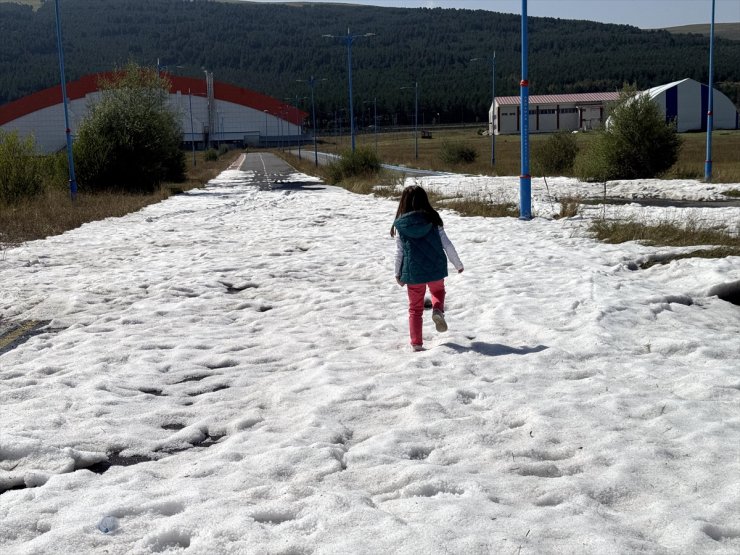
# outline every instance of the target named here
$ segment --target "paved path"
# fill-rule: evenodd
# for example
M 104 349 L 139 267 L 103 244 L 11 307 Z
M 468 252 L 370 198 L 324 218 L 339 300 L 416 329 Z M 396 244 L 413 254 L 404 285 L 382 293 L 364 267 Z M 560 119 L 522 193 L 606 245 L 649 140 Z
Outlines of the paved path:
M 245 158 L 240 158 L 235 165 L 238 169 L 251 171 L 255 172 L 257 184 L 261 189 L 294 188 L 317 187 L 316 183 L 301 180 L 295 169 L 273 153 L 248 153 Z M 654 206 L 661 207 L 672 206 L 685 208 L 692 207 L 697 208 L 740 207 L 740 199 L 733 199 L 709 201 L 649 198 L 595 198 L 581 201 L 588 204 L 630 204 L 635 203 L 645 206 Z M 383 164 L 384 168 L 405 173 L 411 173 L 417 175 L 454 175 L 446 172 L 438 172 Z M 339 157 L 334 154 L 318 152 L 318 162 L 323 165 Z M 313 150 L 302 149 L 302 157 L 314 160 Z M 289 151 L 295 155 L 299 154 L 297 149 Z
M 442 175 L 453 175 L 449 172 L 442 172 L 425 169 L 410 168 L 406 166 L 386 164 L 381 164 L 382 167 L 386 169 L 403 173 L 425 176 Z M 313 150 L 307 149 L 302 149 L 301 153 L 301 157 L 311 160 L 317 159 L 320 165 L 325 165 L 339 158 L 338 155 L 329 153 L 319 152 L 314 155 Z M 293 149 L 288 152 L 298 157 L 298 149 Z
M 272 153 L 261 153 L 247 153 L 238 167 L 239 170 L 255 172 L 253 183 L 263 190 L 286 189 L 322 188 L 320 184 L 313 180 L 309 181 L 286 162 Z

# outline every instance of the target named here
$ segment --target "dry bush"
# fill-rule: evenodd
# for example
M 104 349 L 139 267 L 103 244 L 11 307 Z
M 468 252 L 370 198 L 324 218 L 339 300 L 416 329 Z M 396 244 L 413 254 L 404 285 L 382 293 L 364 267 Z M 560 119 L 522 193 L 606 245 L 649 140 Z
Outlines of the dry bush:
M 684 222 L 666 220 L 655 223 L 640 222 L 634 219 L 619 221 L 613 221 L 603 219 L 593 222 L 591 229 L 597 238 L 608 243 L 621 243 L 629 241 L 636 241 L 655 246 L 679 246 L 714 245 L 731 249 L 740 252 L 740 237 L 731 234 L 723 230 L 712 228 L 690 219 Z
M 161 201 L 169 195 L 166 189 L 160 189 L 152 194 L 129 194 L 110 192 L 91 194 L 78 194 L 77 199 L 72 202 L 69 192 L 57 189 L 50 189 L 38 196 L 12 205 L 0 206 L 0 243 L 17 244 L 26 241 L 40 239 L 76 228 L 84 223 L 109 217 L 118 217 L 140 209 L 146 205 Z
M 452 198 L 435 195 L 436 203 L 457 212 L 463 216 L 492 217 L 519 217 L 519 209 L 517 205 L 501 198 L 495 198 L 492 194 L 484 195 L 480 194 L 472 197 L 460 196 Z
M 0 203 L 0 246 L 16 245 L 26 241 L 40 239 L 59 234 L 88 222 L 113 217 L 119 217 L 168 198 L 175 190 L 167 183 L 153 192 L 136 194 L 114 191 L 91 193 L 80 191 L 73 203 L 67 189 L 49 186 L 44 193 L 12 205 Z M 217 175 L 235 160 L 240 153 L 236 151 L 214 162 L 204 162 L 202 153 L 196 154 L 196 166 L 188 158 L 187 179 L 184 183 L 176 183 L 176 189 L 182 191 L 202 186 Z
M 582 201 L 581 197 L 564 197 L 560 199 L 560 209 L 559 213 L 556 218 L 567 218 L 576 216 L 579 214 Z

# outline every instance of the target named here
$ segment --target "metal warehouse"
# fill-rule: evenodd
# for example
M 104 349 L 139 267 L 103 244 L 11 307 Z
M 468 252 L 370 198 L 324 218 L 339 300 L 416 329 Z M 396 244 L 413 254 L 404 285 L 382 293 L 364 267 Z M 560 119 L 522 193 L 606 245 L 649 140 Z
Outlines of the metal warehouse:
M 679 132 L 707 130 L 707 119 L 709 87 L 692 79 L 685 79 L 642 91 L 640 95 L 647 95 L 658 105 L 665 115 L 667 120 L 675 121 Z M 738 129 L 738 112 L 732 101 L 723 93 L 714 88 L 713 103 L 713 129 Z
M 587 130 L 602 128 L 608 115 L 608 104 L 619 99 L 619 92 L 547 95 L 533 95 L 529 97 L 529 133 L 548 133 L 560 131 Z M 709 87 L 691 79 L 684 79 L 637 93 L 641 95 L 646 94 L 656 102 L 665 115 L 667 121 L 675 121 L 678 132 L 693 131 L 706 131 Z M 517 134 L 520 130 L 521 113 L 519 96 L 496 97 L 489 114 L 489 130 L 499 134 Z M 737 109 L 729 98 L 718 90 L 714 88 L 713 107 L 713 129 L 739 129 L 739 121 Z
M 529 133 L 548 133 L 560 131 L 598 129 L 603 125 L 607 114 L 607 104 L 619 99 L 619 93 L 615 92 L 547 95 L 530 95 L 529 100 Z M 521 112 L 519 96 L 496 97 L 489 114 L 489 133 L 493 129 L 496 134 L 514 134 L 520 131 Z
M 272 145 L 300 140 L 303 123 L 308 113 L 273 98 L 251 90 L 213 80 L 209 72 L 204 79 L 167 75 L 171 83 L 169 103 L 180 115 L 184 143 L 191 145 L 194 141 L 198 148 L 219 143 Z M 33 135 L 40 151 L 46 153 L 58 151 L 66 146 L 65 130 L 61 86 L 57 85 L 0 106 L 0 128 L 8 132 L 17 131 L 22 137 Z M 113 77 L 112 72 L 88 75 L 67 84 L 68 106 L 71 133 L 75 134 L 90 105 L 100 98 L 99 79 Z

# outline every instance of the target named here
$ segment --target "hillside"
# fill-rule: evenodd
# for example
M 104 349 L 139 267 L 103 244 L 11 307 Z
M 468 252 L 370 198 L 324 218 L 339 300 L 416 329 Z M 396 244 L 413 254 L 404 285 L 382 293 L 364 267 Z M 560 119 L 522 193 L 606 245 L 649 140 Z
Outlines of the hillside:
M 740 41 L 740 21 L 733 23 L 715 23 L 715 37 L 736 41 Z M 708 37 L 710 34 L 710 24 L 699 24 L 695 25 L 688 25 L 666 28 L 665 30 L 671 33 L 678 34 L 690 34 L 688 33 L 700 34 Z
M 342 118 L 346 108 L 347 50 L 338 39 L 324 38 L 324 34 L 375 33 L 374 37 L 359 39 L 352 48 L 355 106 L 368 119 L 372 101 L 377 98 L 378 113 L 403 124 L 412 118 L 413 94 L 401 88 L 419 83 L 420 121 L 460 122 L 486 119 L 491 92 L 491 64 L 469 60 L 496 52 L 496 94 L 518 94 L 520 74 L 520 17 L 481 10 L 406 9 L 328 4 L 272 4 L 166 0 L 67 0 L 61 4 L 67 76 L 70 81 L 90 72 L 110 70 L 131 60 L 153 67 L 158 61 L 182 75 L 202 76 L 204 68 L 214 73 L 215 78 L 285 99 L 309 96 L 309 87 L 296 81 L 312 76 L 328 79 L 316 88 L 317 105 L 323 119 Z M 645 88 L 686 77 L 707 81 L 708 47 L 706 38 L 695 34 L 673 34 L 663 30 L 644 31 L 632 26 L 543 18 L 530 18 L 530 90 L 532 94 L 616 90 L 628 81 Z M 20 4 L 0 3 L 0 104 L 59 82 L 53 4 L 49 1 L 36 10 Z M 740 42 L 717 39 L 715 81 L 740 105 Z

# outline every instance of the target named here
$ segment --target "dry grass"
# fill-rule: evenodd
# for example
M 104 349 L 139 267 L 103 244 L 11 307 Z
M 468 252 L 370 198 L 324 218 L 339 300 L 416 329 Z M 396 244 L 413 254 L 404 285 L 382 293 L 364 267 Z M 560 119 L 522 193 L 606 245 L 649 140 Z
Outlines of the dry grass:
M 378 154 L 383 163 L 433 170 L 485 175 L 520 175 L 520 139 L 518 135 L 504 135 L 495 137 L 495 166 L 491 166 L 491 137 L 477 135 L 482 126 L 471 126 L 464 128 L 439 128 L 429 127 L 432 133 L 432 139 L 418 139 L 419 159 L 415 159 L 415 144 L 413 131 L 377 133 Z M 712 134 L 713 183 L 740 183 L 740 130 L 721 130 Z M 682 178 L 703 179 L 706 150 L 706 133 L 683 133 L 684 144 L 676 163 L 664 178 Z M 479 155 L 474 163 L 451 166 L 442 162 L 441 153 L 445 141 L 466 143 L 474 148 Z M 319 149 L 323 151 L 338 154 L 350 147 L 350 137 L 345 135 L 340 137 L 323 137 Z M 369 132 L 356 135 L 356 145 L 375 149 L 375 135 Z M 594 133 L 577 133 L 578 148 L 584 149 L 594 137 Z M 547 140 L 548 134 L 532 134 L 530 138 L 531 151 L 537 142 Z
M 667 264 L 674 260 L 693 258 L 723 258 L 729 256 L 740 256 L 740 249 L 729 247 L 715 247 L 708 249 L 700 249 L 687 253 L 675 254 L 657 259 L 648 261 L 640 265 L 640 268 L 644 269 L 661 264 Z
M 712 132 L 712 183 L 740 183 L 740 130 L 723 130 Z M 675 178 L 704 180 L 704 161 L 706 157 L 706 133 L 682 133 L 683 144 L 678 160 L 665 177 L 669 179 Z
M 358 176 L 347 179 L 336 185 L 359 194 L 375 194 L 380 196 L 391 197 L 398 195 L 399 187 L 403 184 L 404 176 L 396 172 L 383 170 L 374 176 Z M 313 160 L 313 156 L 299 158 L 291 153 L 280 151 L 274 151 L 275 154 L 283 159 L 298 171 L 307 175 L 312 175 L 319 178 L 325 182 L 329 182 L 329 176 L 325 166 L 316 166 Z
M 441 195 L 432 191 L 427 191 L 430 201 L 433 205 L 453 210 L 464 216 L 497 217 L 519 217 L 519 208 L 513 203 L 499 201 L 491 197 L 452 197 Z M 406 177 L 403 173 L 391 171 L 383 171 L 376 177 L 356 177 L 342 182 L 336 185 L 359 194 L 375 194 L 379 196 L 394 198 L 400 198 L 400 192 Z M 313 160 L 300 159 L 296 156 L 281 152 L 276 152 L 300 172 L 318 177 L 325 181 L 326 173 L 322 166 L 316 167 Z
M 241 152 L 233 151 L 213 162 L 204 161 L 201 153 L 196 153 L 196 165 L 193 166 L 192 156 L 188 156 L 187 178 L 184 183 L 166 184 L 152 194 L 131 194 L 119 192 L 110 192 L 90 194 L 79 192 L 76 200 L 72 203 L 68 189 L 49 187 L 45 193 L 39 196 L 14 205 L 0 205 L 0 247 L 19 244 L 25 241 L 40 239 L 59 234 L 88 222 L 113 217 L 119 217 L 165 199 L 174 193 L 202 186 L 233 162 Z
M 556 219 L 561 218 L 566 218 L 573 217 L 579 214 L 583 200 L 582 198 L 578 197 L 564 197 L 560 199 L 560 209 L 559 213 L 556 217 Z
M 436 199 L 436 204 L 455 211 L 462 216 L 493 217 L 519 217 L 519 209 L 517 205 L 513 203 L 495 199 L 491 196 L 485 197 L 480 195 L 476 197 L 440 198 Z
M 653 224 L 644 223 L 633 220 L 619 221 L 598 220 L 592 224 L 591 230 L 599 240 L 609 243 L 621 243 L 631 241 L 636 241 L 655 246 L 678 246 L 715 245 L 710 249 L 700 249 L 689 255 L 678 255 L 674 258 L 683 258 L 694 255 L 708 257 L 740 256 L 740 237 L 719 229 L 714 229 L 690 220 L 686 222 L 663 221 Z

